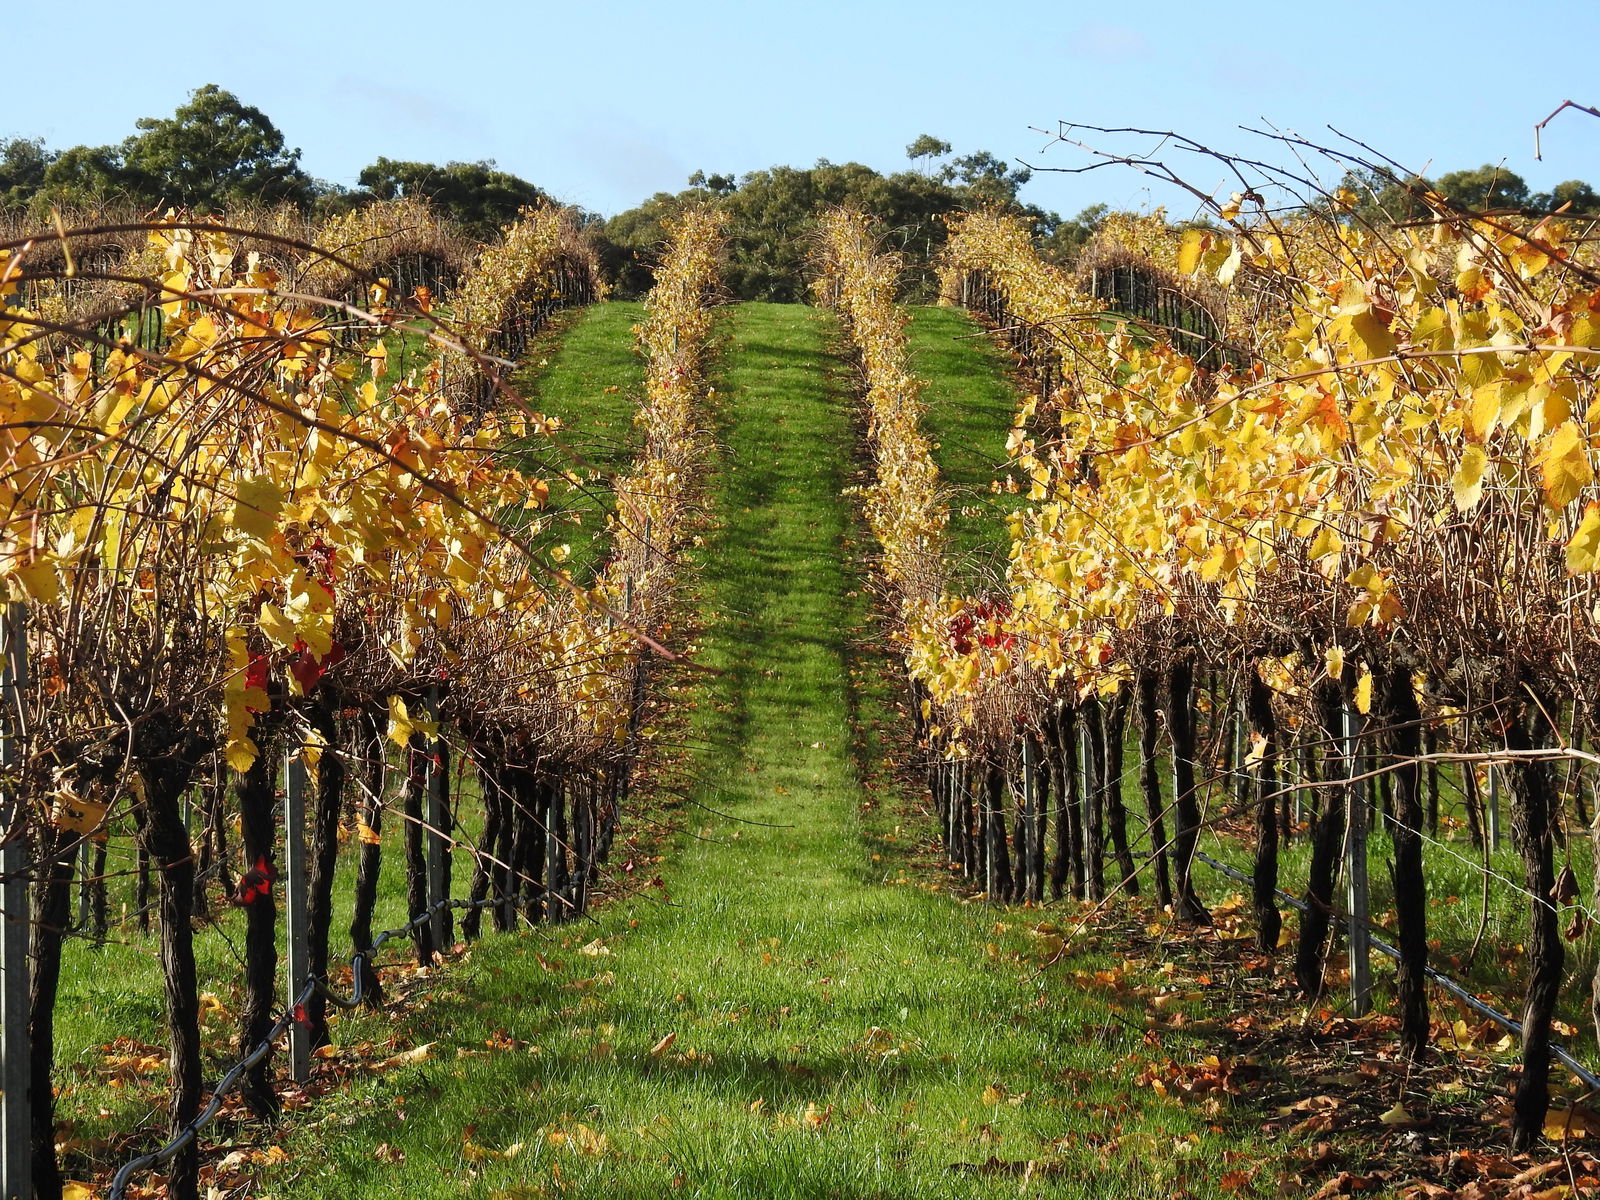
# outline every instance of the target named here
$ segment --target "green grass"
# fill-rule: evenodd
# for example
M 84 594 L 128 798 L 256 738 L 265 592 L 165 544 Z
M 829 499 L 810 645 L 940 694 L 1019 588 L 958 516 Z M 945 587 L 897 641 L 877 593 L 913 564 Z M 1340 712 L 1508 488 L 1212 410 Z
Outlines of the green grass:
M 886 675 L 853 689 L 850 678 L 884 670 L 860 649 L 871 617 L 843 559 L 860 534 L 841 495 L 853 442 L 842 364 L 830 362 L 831 320 L 807 307 L 747 304 L 731 312 L 718 432 L 726 451 L 711 488 L 716 527 L 692 556 L 704 671 L 664 680 L 690 717 L 684 743 L 696 748 L 685 836 L 647 897 L 615 905 L 579 925 L 486 939 L 435 984 L 428 1003 L 389 1017 L 361 1016 L 340 1023 L 339 1040 L 432 1044 L 428 1061 L 364 1076 L 294 1118 L 284 1139 L 289 1162 L 261 1179 L 263 1195 L 436 1197 L 954 1197 L 1019 1195 L 1016 1176 L 956 1173 L 953 1163 L 1057 1161 L 1064 1179 L 1033 1183 L 1026 1193 L 1169 1197 L 1181 1184 L 1210 1195 L 1222 1148 L 1237 1148 L 1206 1117 L 1133 1086 L 1143 1028 L 1117 1021 L 1102 1001 L 1012 950 L 1026 936 L 995 932 L 996 911 L 952 897 L 906 849 L 919 835 L 884 794 L 878 753 L 888 732 L 866 727 L 894 718 Z M 1075 958 L 1073 967 L 1107 966 L 1108 956 Z
M 165 1057 L 166 1035 L 161 971 L 155 934 L 142 935 L 131 920 L 113 925 L 103 946 L 74 937 L 66 941 L 56 1017 L 58 1116 L 67 1148 L 63 1163 L 69 1177 L 87 1175 L 91 1163 L 116 1165 L 129 1156 L 130 1134 L 135 1154 L 148 1147 L 140 1136 L 164 1133 Z M 195 946 L 200 990 L 222 1006 L 205 1012 L 202 1036 L 208 1085 L 234 1063 L 244 935 L 244 912 L 221 901 L 212 885 L 212 919 L 196 931 Z M 405 922 L 404 869 L 399 820 L 392 816 L 385 831 L 385 859 L 374 929 L 379 931 Z M 355 855 L 341 854 L 336 880 L 332 949 L 334 966 L 348 965 L 350 905 L 354 890 Z M 131 1046 L 110 1047 L 118 1038 L 157 1048 L 161 1059 L 139 1071 L 117 1070 L 109 1054 L 139 1057 Z M 109 892 L 111 921 L 135 909 L 131 878 L 112 879 Z M 132 871 L 132 837 L 114 838 L 108 872 Z M 391 945 L 384 962 L 403 960 L 408 945 Z M 108 1154 L 108 1138 L 121 1148 Z M 458 861 L 457 873 L 470 869 Z
M 636 351 L 632 327 L 645 317 L 642 303 L 614 301 L 556 316 L 552 332 L 540 339 L 514 383 L 533 408 L 563 422 L 554 446 L 528 461 L 527 467 L 545 476 L 552 488 L 546 511 L 555 519 L 540 543 L 550 546 L 565 544 L 571 548 L 570 566 L 575 578 L 583 579 L 595 566 L 608 541 L 600 536 L 612 504 L 612 480 L 633 465 L 640 447 L 633 420 L 644 398 L 645 361 Z
M 1441 822 L 1437 835 L 1424 831 L 1424 870 L 1428 899 L 1427 919 L 1432 964 L 1480 993 L 1497 997 L 1500 1011 L 1518 1018 L 1526 985 L 1526 951 L 1530 914 L 1522 862 L 1510 839 L 1510 793 L 1501 791 L 1501 843 L 1490 850 L 1486 907 L 1482 850 L 1473 846 L 1451 767 L 1441 771 Z M 1592 1059 L 1595 1052 L 1594 1024 L 1587 1018 L 1600 938 L 1592 926 L 1578 939 L 1566 942 L 1566 969 L 1556 1015 L 1578 1028 L 1577 1036 L 1557 1039 L 1581 1057 Z M 1387 931 L 1379 935 L 1395 945 L 1397 933 L 1391 874 L 1392 841 L 1381 817 L 1375 817 L 1369 836 L 1369 907 L 1373 921 Z M 1279 886 L 1297 897 L 1304 895 L 1311 852 L 1310 829 L 1304 829 L 1279 854 Z M 1253 835 L 1239 836 L 1244 830 L 1213 830 L 1202 836 L 1199 847 L 1221 861 L 1248 871 L 1254 861 Z M 1557 868 L 1570 861 L 1584 897 L 1592 875 L 1593 849 L 1590 839 L 1569 819 L 1567 850 L 1555 849 Z M 1384 1012 L 1393 998 L 1394 964 L 1374 951 L 1375 1007 Z M 1217 897 L 1240 890 L 1241 885 L 1198 863 L 1194 875 L 1203 895 Z M 1436 989 L 1429 994 L 1439 1016 L 1467 1015 L 1456 1002 Z M 1338 971 L 1347 963 L 1340 934 L 1329 963 Z M 1285 924 L 1298 931 L 1298 916 L 1284 903 Z M 1329 994 L 1329 1003 L 1342 1003 L 1346 995 L 1334 987 Z M 1341 876 L 1335 902 L 1343 907 L 1345 894 Z M 1468 958 L 1481 926 L 1483 932 L 1476 956 Z M 1563 928 L 1572 922 L 1572 908 L 1561 912 Z M 1228 802 L 1219 797 L 1210 806 L 1214 813 Z M 1127 803 L 1138 804 L 1130 788 Z
M 907 332 L 912 373 L 925 381 L 925 430 L 936 444 L 935 457 L 942 483 L 949 489 L 948 551 L 958 581 L 971 587 L 973 581 L 997 579 L 1003 575 L 1010 540 L 1004 519 L 1017 505 L 1015 496 L 991 490 L 991 484 L 1004 478 L 1007 438 L 1020 399 L 1010 376 L 1010 360 L 967 312 L 953 307 L 913 307 Z

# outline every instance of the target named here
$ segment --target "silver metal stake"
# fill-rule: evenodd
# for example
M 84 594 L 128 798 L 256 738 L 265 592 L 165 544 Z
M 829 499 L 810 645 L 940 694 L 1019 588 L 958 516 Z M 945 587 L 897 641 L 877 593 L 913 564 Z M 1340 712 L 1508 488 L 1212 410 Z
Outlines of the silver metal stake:
M 1024 733 L 1021 748 L 1023 803 L 1028 840 L 1027 860 L 1021 864 L 1020 874 L 1023 881 L 1023 900 L 1031 899 L 1036 889 L 1042 888 L 1042 882 L 1033 878 L 1035 864 L 1043 860 L 1038 848 L 1041 833 L 1037 801 L 1038 797 L 1032 737 Z
M 1496 766 L 1493 762 L 1486 764 L 1486 771 L 1488 779 L 1488 798 L 1487 813 L 1488 835 L 1491 848 L 1498 849 L 1501 844 L 1501 822 L 1499 776 Z
M 1342 707 L 1344 753 L 1347 776 L 1347 821 L 1345 845 L 1348 925 L 1348 946 L 1352 1013 L 1357 1016 L 1365 1015 L 1369 1009 L 1372 983 L 1370 962 L 1369 885 L 1367 853 L 1368 823 L 1366 786 L 1353 778 L 1358 772 L 1359 721 L 1351 705 L 1347 700 Z

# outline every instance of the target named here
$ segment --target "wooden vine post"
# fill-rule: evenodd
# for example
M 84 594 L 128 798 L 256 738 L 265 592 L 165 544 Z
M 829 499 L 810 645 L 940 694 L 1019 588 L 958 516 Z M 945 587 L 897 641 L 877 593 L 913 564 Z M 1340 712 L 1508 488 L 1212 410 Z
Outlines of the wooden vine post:
M 428 749 L 426 761 L 427 899 L 429 907 L 439 906 L 432 919 L 432 944 L 436 952 L 447 948 L 453 943 L 453 925 L 449 910 L 441 905 L 449 899 L 449 835 L 450 817 L 448 803 L 449 776 L 446 756 L 448 752 L 443 738 L 436 733 Z M 440 703 L 438 687 L 430 690 L 430 715 L 436 723 L 440 718 Z
M 0 779 L 0 908 L 0 1089 L 0 1200 L 31 1200 L 33 1193 L 30 1134 L 31 1102 L 29 1038 L 30 986 L 27 953 L 29 930 L 28 859 L 24 802 L 15 779 Z M 0 614 L 0 771 L 8 776 L 20 759 L 17 741 L 22 692 L 27 683 L 26 610 L 20 604 L 8 604 Z
M 305 833 L 305 816 L 308 772 L 303 750 L 296 747 L 287 757 L 285 782 L 284 837 L 286 1005 L 291 1009 L 298 1008 L 301 991 L 310 972 L 307 920 L 310 902 Z M 302 1010 L 292 1013 L 288 1031 L 291 1078 L 297 1083 L 309 1082 L 311 1062 L 311 1033 L 306 1013 Z

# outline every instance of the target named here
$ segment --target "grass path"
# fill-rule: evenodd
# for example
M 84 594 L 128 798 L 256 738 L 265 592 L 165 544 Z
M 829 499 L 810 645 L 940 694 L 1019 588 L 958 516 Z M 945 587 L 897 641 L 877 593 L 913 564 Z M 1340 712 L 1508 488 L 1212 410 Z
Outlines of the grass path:
M 613 479 L 634 465 L 640 441 L 632 419 L 644 401 L 646 360 L 636 350 L 632 329 L 645 315 L 643 303 L 615 301 L 558 314 L 549 330 L 542 332 L 525 368 L 515 381 L 533 408 L 562 422 L 561 451 L 544 450 L 541 459 L 530 460 L 525 468 L 546 478 L 552 490 L 544 512 L 555 520 L 540 541 L 547 545 L 568 544 L 571 550 L 570 566 L 578 578 L 585 578 L 610 542 L 603 535 L 606 517 L 614 502 Z M 581 482 L 575 483 L 561 473 L 570 468 Z
M 1016 506 L 1016 496 L 989 491 L 991 482 L 1001 477 L 1007 457 L 1006 439 L 1020 399 L 1012 377 L 1012 362 L 969 312 L 950 306 L 912 307 L 907 335 L 911 371 L 928 383 L 923 393 L 926 430 L 936 444 L 934 455 L 943 485 L 949 489 L 948 550 L 963 577 L 1002 576 L 1009 544 L 1004 517 Z
M 1198 1193 L 1217 1149 L 1203 1119 L 1131 1085 L 1141 1030 L 1112 1020 L 1101 1000 L 1058 976 L 1036 981 L 1020 916 L 958 903 L 900 848 L 921 835 L 868 796 L 851 736 L 851 670 L 866 608 L 843 562 L 852 519 L 842 492 L 854 437 L 826 315 L 804 307 L 747 304 L 730 313 L 719 417 L 724 453 L 710 496 L 717 525 L 695 557 L 706 624 L 699 661 L 719 672 L 685 680 L 697 774 L 684 839 L 663 868 L 658 898 L 614 904 L 592 924 L 484 940 L 434 988 L 430 1003 L 393 1018 L 355 1017 L 336 1036 L 434 1043 L 420 1062 L 356 1078 L 291 1123 L 288 1166 L 262 1179 L 271 1196 L 668 1197 L 949 1197 L 1083 1194 L 1168 1197 L 1191 1162 Z M 1055 1164 L 1022 1184 L 1006 1164 Z M 953 1167 L 990 1162 L 988 1175 Z

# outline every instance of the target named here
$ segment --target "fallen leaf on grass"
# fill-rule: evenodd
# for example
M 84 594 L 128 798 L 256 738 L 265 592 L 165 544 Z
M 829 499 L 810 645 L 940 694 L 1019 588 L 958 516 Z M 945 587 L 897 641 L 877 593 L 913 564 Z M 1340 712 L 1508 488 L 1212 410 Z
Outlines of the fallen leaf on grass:
M 379 1069 L 387 1069 L 416 1064 L 432 1058 L 432 1048 L 436 1043 L 429 1042 L 410 1050 L 398 1053 L 378 1063 Z
M 1547 1176 L 1563 1170 L 1566 1162 L 1562 1159 L 1554 1159 L 1527 1169 L 1513 1176 L 1510 1181 L 1510 1185 L 1514 1189 L 1518 1187 L 1529 1185 Z
M 541 1132 L 548 1145 L 567 1149 L 589 1157 L 599 1157 L 604 1155 L 610 1146 L 607 1136 L 582 1123 L 575 1123 L 565 1128 L 547 1128 Z
M 672 1046 L 678 1034 L 674 1031 L 669 1033 L 659 1040 L 648 1052 L 651 1057 L 659 1057 L 663 1054 Z
M 1310 1200 L 1330 1200 L 1334 1197 L 1343 1196 L 1368 1191 L 1376 1181 L 1370 1177 L 1358 1176 L 1351 1172 L 1345 1171 L 1330 1179 L 1319 1189 L 1311 1195 Z
M 524 1144 L 520 1142 L 511 1145 L 502 1150 L 497 1150 L 475 1143 L 464 1135 L 462 1149 L 463 1157 L 470 1162 L 480 1162 L 492 1160 L 507 1160 L 515 1157 L 524 1149 Z
M 579 948 L 579 953 L 589 957 L 609 956 L 611 952 L 610 948 L 606 945 L 603 939 L 597 938 Z

